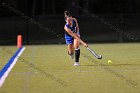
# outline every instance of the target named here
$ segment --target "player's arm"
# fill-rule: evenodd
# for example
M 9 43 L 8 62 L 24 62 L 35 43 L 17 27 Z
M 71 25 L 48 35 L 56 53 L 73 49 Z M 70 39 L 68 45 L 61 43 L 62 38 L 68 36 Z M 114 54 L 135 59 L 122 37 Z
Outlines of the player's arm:
M 79 26 L 77 21 L 74 17 L 73 19 L 76 23 L 76 26 L 78 32 L 79 30 Z
M 88 45 L 82 40 L 81 40 L 77 34 L 72 32 L 70 29 L 65 26 L 64 28 L 66 32 L 67 30 L 67 33 L 76 39 L 78 39 L 80 42 L 84 47 L 88 47 Z

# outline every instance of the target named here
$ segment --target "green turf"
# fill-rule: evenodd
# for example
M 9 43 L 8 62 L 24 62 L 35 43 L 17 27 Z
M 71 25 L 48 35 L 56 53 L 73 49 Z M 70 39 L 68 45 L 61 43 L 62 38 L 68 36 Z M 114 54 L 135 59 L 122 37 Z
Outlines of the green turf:
M 0 89 L 0 93 L 140 93 L 140 62 L 139 64 L 140 58 L 140 44 L 138 43 L 131 43 L 127 44 L 96 44 L 88 45 L 98 53 L 103 55 L 103 59 L 102 60 L 98 60 L 93 57 L 85 48 L 81 46 L 81 50 L 82 56 L 81 54 L 80 62 L 81 66 L 77 67 L 73 67 L 73 61 L 67 54 L 67 47 L 64 45 L 50 45 L 26 46 L 25 45 L 26 49 L 23 53 L 10 73 L 6 79 L 6 80 L 4 84 Z M 2 68 L 14 53 L 16 51 L 16 47 L 12 46 L 14 47 L 9 46 L 5 49 L 11 51 L 11 53 L 7 53 L 7 51 L 3 51 L 1 46 L 1 53 L 0 64 L 1 62 L 0 68 Z M 112 60 L 112 64 L 108 64 L 107 61 L 108 59 Z

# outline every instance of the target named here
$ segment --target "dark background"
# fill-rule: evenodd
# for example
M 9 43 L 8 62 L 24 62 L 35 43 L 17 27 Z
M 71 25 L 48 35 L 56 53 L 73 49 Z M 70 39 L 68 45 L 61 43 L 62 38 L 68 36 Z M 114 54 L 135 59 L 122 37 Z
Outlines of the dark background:
M 26 44 L 58 44 L 65 43 L 64 36 L 64 32 L 63 28 L 65 23 L 63 16 L 64 9 L 65 10 L 70 10 L 72 13 L 74 17 L 76 17 L 79 23 L 80 28 L 81 36 L 82 39 L 89 43 L 96 43 L 117 42 L 139 42 L 140 40 L 140 27 L 139 29 L 140 23 L 140 0 L 0 0 L 0 45 L 11 45 L 16 44 L 16 39 L 18 34 L 21 34 L 23 37 L 23 43 Z M 7 8 L 2 6 L 2 2 L 22 13 L 36 20 L 39 24 L 36 24 L 20 16 Z M 41 24 L 45 26 L 45 28 L 41 28 L 40 25 L 38 25 Z M 114 29 L 120 29 L 119 31 Z M 49 31 L 47 30 L 50 29 Z

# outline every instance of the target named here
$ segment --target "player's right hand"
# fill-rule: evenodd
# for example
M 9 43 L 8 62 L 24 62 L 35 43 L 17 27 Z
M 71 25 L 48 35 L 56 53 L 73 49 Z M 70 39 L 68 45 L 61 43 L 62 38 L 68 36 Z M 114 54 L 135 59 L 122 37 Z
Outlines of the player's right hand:
M 83 43 L 83 46 L 87 48 L 89 46 L 85 43 Z

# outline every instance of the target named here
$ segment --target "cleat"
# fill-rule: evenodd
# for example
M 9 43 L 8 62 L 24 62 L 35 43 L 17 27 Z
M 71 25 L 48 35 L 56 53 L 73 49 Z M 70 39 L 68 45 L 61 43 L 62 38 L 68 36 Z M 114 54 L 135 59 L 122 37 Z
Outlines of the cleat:
M 75 66 L 79 66 L 79 62 L 75 62 L 74 65 Z

